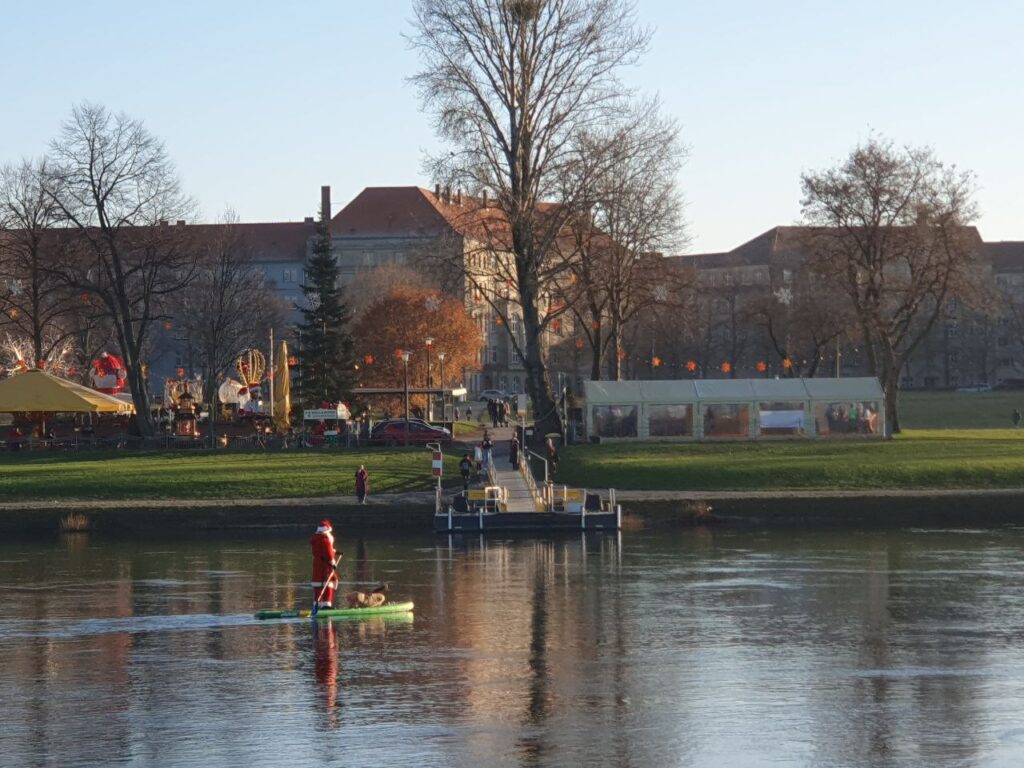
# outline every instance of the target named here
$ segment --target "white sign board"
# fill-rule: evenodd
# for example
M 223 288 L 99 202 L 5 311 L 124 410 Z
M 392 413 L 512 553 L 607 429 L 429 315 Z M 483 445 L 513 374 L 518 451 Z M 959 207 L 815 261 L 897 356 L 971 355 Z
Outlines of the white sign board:
M 348 420 L 350 417 L 350 413 L 347 407 L 343 404 L 339 404 L 336 409 L 308 409 L 304 410 L 303 417 L 303 421 L 325 421 Z
M 517 404 L 517 412 L 518 416 L 523 417 L 527 416 L 527 394 L 519 394 L 516 396 Z

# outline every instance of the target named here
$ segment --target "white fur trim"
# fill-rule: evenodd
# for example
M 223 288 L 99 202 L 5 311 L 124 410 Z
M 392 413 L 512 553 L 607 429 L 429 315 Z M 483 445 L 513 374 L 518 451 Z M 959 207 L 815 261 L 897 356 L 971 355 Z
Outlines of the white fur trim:
M 332 529 L 326 527 L 320 526 L 318 526 L 317 530 L 316 528 L 316 533 L 329 533 Z

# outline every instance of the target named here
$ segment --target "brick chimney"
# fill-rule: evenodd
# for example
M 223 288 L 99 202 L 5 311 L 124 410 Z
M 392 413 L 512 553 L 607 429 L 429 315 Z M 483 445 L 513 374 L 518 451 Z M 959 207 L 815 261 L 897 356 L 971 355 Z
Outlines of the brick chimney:
M 462 206 L 462 191 L 460 187 L 456 192 L 455 201 L 456 205 Z
M 330 222 L 331 216 L 331 188 L 329 185 L 321 186 L 321 211 L 322 217 L 325 222 Z
M 441 196 L 441 186 L 439 183 L 435 184 L 434 195 L 436 200 L 440 200 Z
M 486 208 L 488 205 L 488 191 L 485 187 L 482 191 L 482 207 Z

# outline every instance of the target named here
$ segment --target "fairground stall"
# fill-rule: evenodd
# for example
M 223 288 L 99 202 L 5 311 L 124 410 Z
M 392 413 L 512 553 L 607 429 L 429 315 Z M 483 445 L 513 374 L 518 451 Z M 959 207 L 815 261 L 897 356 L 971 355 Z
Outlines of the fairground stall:
M 584 417 L 587 436 L 592 441 L 627 440 L 631 439 L 658 440 L 744 439 L 853 436 L 880 437 L 884 436 L 884 396 L 877 379 L 869 377 L 834 379 L 732 379 L 710 380 L 588 381 L 584 383 L 585 400 Z

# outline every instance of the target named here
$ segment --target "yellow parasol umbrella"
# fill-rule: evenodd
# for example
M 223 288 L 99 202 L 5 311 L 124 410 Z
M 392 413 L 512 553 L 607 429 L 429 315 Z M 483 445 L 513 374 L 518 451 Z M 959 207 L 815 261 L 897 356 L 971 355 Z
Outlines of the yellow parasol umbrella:
M 280 434 L 286 433 L 290 426 L 290 374 L 288 362 L 288 350 L 286 341 L 280 341 L 275 362 L 274 381 L 274 428 Z
M 36 368 L 0 381 L 0 412 L 65 413 L 134 413 L 132 404 L 65 379 L 57 377 Z

